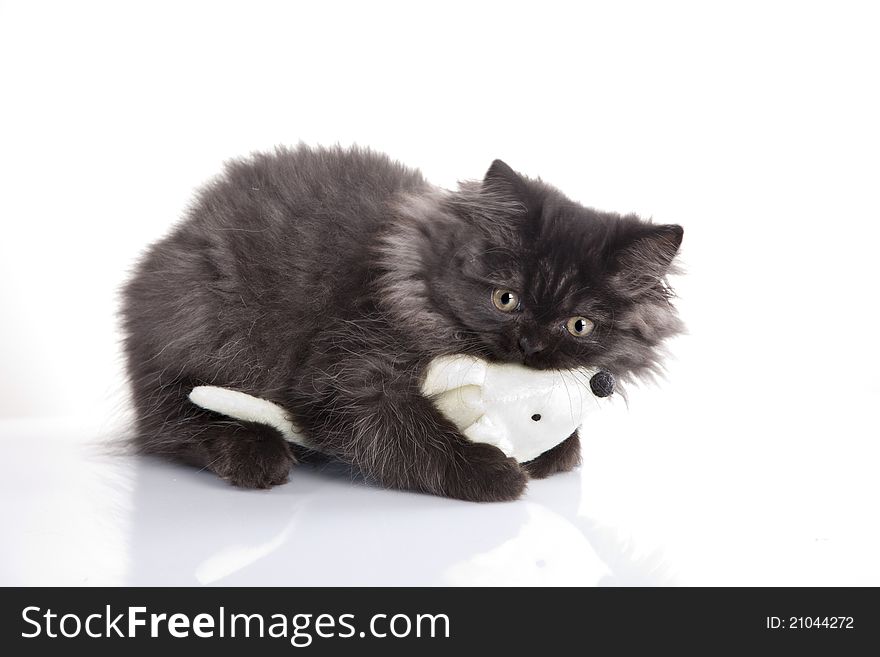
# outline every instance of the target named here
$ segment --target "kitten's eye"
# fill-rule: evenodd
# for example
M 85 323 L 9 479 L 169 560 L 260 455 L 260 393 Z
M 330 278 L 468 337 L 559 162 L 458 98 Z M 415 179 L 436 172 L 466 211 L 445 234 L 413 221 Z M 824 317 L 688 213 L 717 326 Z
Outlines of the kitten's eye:
M 576 337 L 583 337 L 589 335 L 593 330 L 595 325 L 593 321 L 581 316 L 576 316 L 568 319 L 566 323 L 566 327 L 570 334 Z
M 492 299 L 494 304 L 497 309 L 503 312 L 511 312 L 518 309 L 520 302 L 518 294 L 509 290 L 497 289 L 493 291 Z

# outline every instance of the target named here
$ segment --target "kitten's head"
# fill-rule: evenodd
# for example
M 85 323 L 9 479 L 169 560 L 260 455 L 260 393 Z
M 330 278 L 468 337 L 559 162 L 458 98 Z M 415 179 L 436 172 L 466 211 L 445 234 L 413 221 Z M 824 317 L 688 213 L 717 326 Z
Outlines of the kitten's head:
M 658 367 L 662 342 L 682 329 L 666 281 L 684 233 L 678 225 L 655 225 L 632 215 L 622 216 L 584 208 L 550 186 L 520 175 L 496 159 L 481 183 L 463 183 L 457 192 L 406 197 L 382 246 L 381 302 L 428 354 L 469 353 L 496 362 L 514 362 L 541 369 L 598 366 L 623 377 L 651 372 Z

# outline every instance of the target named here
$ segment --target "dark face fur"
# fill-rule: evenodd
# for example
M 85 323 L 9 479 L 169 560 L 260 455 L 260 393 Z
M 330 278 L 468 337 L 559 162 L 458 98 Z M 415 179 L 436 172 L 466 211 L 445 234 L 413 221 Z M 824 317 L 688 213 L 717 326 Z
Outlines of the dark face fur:
M 551 186 L 520 176 L 501 161 L 495 161 L 481 184 L 466 184 L 456 193 L 435 200 L 404 203 L 404 220 L 388 240 L 387 263 L 396 257 L 401 265 L 389 276 L 391 303 L 433 352 L 472 353 L 493 361 L 519 363 L 540 369 L 599 366 L 625 378 L 657 369 L 661 342 L 681 329 L 665 282 L 684 233 L 678 225 L 653 225 L 638 218 L 600 212 L 577 205 Z

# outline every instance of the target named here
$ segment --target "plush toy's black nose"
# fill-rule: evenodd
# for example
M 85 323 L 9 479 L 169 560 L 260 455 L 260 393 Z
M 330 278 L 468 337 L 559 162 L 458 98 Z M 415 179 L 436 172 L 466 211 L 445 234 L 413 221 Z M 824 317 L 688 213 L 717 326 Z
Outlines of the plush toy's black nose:
M 613 393 L 615 384 L 613 375 L 605 370 L 601 370 L 593 375 L 590 380 L 590 386 L 592 391 L 595 396 L 602 398 L 609 396 Z

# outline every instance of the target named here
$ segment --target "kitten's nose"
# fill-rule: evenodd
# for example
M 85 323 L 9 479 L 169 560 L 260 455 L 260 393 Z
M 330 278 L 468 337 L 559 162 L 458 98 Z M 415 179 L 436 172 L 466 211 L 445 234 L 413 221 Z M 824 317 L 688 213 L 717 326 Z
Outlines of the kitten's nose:
M 532 356 L 540 352 L 545 348 L 545 344 L 539 340 L 527 338 L 528 337 L 520 337 L 518 341 L 519 348 L 524 356 Z

